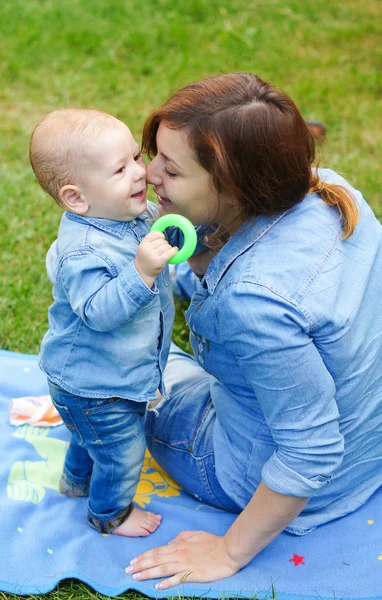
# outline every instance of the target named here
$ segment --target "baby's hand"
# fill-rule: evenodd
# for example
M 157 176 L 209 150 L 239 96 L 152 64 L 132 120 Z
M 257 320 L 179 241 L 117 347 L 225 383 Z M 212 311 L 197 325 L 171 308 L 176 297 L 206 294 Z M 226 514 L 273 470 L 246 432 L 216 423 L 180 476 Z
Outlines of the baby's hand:
M 167 263 L 177 252 L 179 248 L 170 246 L 162 232 L 149 232 L 143 239 L 138 248 L 134 262 L 136 268 L 146 285 L 151 288 L 154 283 L 155 279 L 162 271 Z

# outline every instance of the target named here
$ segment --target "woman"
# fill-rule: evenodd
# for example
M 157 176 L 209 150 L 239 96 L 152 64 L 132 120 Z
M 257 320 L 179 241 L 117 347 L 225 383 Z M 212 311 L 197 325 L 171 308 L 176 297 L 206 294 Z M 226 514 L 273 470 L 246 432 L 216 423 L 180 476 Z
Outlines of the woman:
M 230 576 L 244 566 L 284 529 L 300 536 L 320 525 L 356 510 L 382 485 L 382 312 L 378 306 L 382 295 L 382 228 L 359 192 L 331 170 L 313 171 L 314 143 L 303 119 L 289 96 L 251 74 L 231 74 L 206 79 L 181 89 L 149 117 L 144 128 L 143 145 L 153 159 L 148 168 L 148 178 L 157 193 L 161 214 L 180 213 L 197 225 L 214 222 L 213 244 L 223 240 L 219 250 L 194 259 L 194 270 L 204 275 L 186 314 L 195 359 L 175 348 L 170 357 L 166 380 L 171 389 L 171 398 L 147 423 L 147 441 L 152 454 L 165 470 L 189 492 L 217 507 L 241 513 L 223 537 L 204 532 L 182 532 L 170 545 L 146 552 L 133 560 L 128 570 L 137 579 L 164 578 L 157 587 L 164 590 L 183 581 L 206 582 Z

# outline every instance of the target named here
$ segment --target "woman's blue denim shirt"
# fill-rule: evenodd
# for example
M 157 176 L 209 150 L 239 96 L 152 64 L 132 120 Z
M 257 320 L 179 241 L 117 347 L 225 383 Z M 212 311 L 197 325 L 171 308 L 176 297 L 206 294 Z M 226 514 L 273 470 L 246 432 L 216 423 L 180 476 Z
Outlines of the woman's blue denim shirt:
M 64 212 L 56 241 L 47 253 L 47 271 L 53 286 L 54 303 L 49 307 L 49 329 L 41 342 L 40 365 L 51 381 L 68 392 L 86 397 L 108 398 L 116 396 L 138 401 L 155 400 L 157 387 L 166 396 L 162 376 L 170 346 L 174 313 L 174 307 L 167 266 L 150 289 L 143 281 L 135 268 L 133 260 L 140 242 L 149 231 L 150 219 L 157 216 L 157 206 L 148 202 L 148 210 L 144 214 L 129 222 L 79 216 Z
M 270 489 L 282 494 L 311 498 L 306 507 L 288 529 L 296 533 L 305 533 L 319 524 L 341 516 L 359 507 L 382 483 L 382 227 L 359 192 L 353 190 L 359 206 L 360 220 L 351 238 L 342 241 L 342 224 L 337 210 L 326 205 L 317 194 L 311 194 L 291 210 L 273 218 L 260 217 L 251 223 L 245 223 L 211 262 L 200 287 L 194 294 L 187 316 L 195 358 L 215 379 L 210 393 L 216 412 L 214 435 L 216 474 L 224 490 L 244 508 L 262 479 Z M 350 187 L 341 177 L 329 170 L 320 170 L 320 178 Z

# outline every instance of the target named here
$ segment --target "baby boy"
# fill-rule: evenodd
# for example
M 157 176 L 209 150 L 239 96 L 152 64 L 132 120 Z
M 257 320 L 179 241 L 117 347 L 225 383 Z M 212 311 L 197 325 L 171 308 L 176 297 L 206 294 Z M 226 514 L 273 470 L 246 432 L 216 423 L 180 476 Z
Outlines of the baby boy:
M 136 508 L 132 502 L 137 486 L 145 452 L 144 421 L 147 404 L 157 399 L 157 391 L 165 397 L 163 373 L 169 351 L 174 313 L 167 262 L 178 250 L 168 244 L 163 233 L 150 233 L 150 224 L 157 215 L 156 205 L 147 201 L 146 168 L 139 147 L 126 125 L 112 116 L 96 110 L 68 109 L 51 112 L 35 127 L 30 144 L 30 161 L 40 185 L 64 210 L 57 238 L 47 254 L 48 275 L 53 285 L 53 303 L 49 309 L 49 328 L 41 343 L 40 365 L 47 376 L 52 400 L 71 434 L 60 484 L 60 492 L 72 497 L 88 496 L 88 523 L 100 532 L 131 536 L 147 536 L 158 527 L 162 516 Z

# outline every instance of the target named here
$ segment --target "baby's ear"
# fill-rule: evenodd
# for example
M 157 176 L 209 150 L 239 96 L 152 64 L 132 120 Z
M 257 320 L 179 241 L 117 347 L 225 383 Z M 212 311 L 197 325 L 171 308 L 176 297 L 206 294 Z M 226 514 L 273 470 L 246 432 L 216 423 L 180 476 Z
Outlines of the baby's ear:
M 70 212 L 82 215 L 86 214 L 88 212 L 89 208 L 88 202 L 78 186 L 72 185 L 65 185 L 60 189 L 59 194 L 62 203 L 65 209 Z

